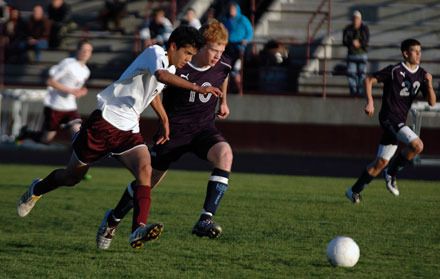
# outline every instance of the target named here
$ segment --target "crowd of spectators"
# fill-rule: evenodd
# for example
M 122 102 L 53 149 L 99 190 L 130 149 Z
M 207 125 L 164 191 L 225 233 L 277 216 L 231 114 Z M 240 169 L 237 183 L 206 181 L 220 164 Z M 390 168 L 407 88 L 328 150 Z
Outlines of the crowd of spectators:
M 0 32 L 2 45 L 5 51 L 4 56 L 7 63 L 39 62 L 41 59 L 41 51 L 48 48 L 55 49 L 60 46 L 63 36 L 70 30 L 75 29 L 75 24 L 71 19 L 70 6 L 62 0 L 52 0 L 46 8 L 39 4 L 34 6 L 29 16 L 24 18 L 21 11 L 14 7 L 7 5 L 2 1 L 0 2 L 1 12 L 1 21 Z

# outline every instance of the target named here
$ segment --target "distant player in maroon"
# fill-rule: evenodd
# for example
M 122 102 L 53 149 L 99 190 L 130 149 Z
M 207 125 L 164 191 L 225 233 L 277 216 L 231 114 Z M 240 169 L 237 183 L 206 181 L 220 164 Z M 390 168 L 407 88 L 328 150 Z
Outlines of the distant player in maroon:
M 177 70 L 176 75 L 200 86 L 213 86 L 220 87 L 223 92 L 221 98 L 208 94 L 204 96 L 196 92 L 175 87 L 169 87 L 165 89 L 163 97 L 164 111 L 156 111 L 163 123 L 169 123 L 169 127 L 162 125 L 154 138 L 155 145 L 150 149 L 151 154 L 153 171 L 151 183 L 153 187 L 159 184 L 172 163 L 179 159 L 185 153 L 192 152 L 202 159 L 211 162 L 214 168 L 208 182 L 204 205 L 199 219 L 193 229 L 193 234 L 215 238 L 221 234 L 222 228 L 214 222 L 213 218 L 221 199 L 228 187 L 228 181 L 233 158 L 232 149 L 215 126 L 215 120 L 216 116 L 223 120 L 230 114 L 226 98 L 228 79 L 231 67 L 227 59 L 222 55 L 228 40 L 228 34 L 226 28 L 220 23 L 215 20 L 199 29 L 206 41 L 206 43 L 187 65 Z M 132 192 L 131 185 L 129 185 L 117 205 L 111 212 L 108 222 L 116 226 L 132 207 Z M 169 136 L 168 141 L 164 142 L 159 140 L 164 135 Z
M 421 43 L 414 39 L 406 39 L 401 44 L 401 49 L 404 61 L 395 65 L 391 65 L 368 77 L 365 82 L 367 101 L 365 112 L 370 118 L 374 113 L 374 107 L 372 95 L 372 85 L 380 82 L 384 84 L 382 100 L 382 107 L 379 115 L 379 119 L 383 132 L 376 159 L 367 167 L 353 186 L 346 190 L 346 196 L 354 203 L 360 203 L 360 192 L 383 170 L 387 189 L 396 197 L 400 194 L 396 182 L 396 178 L 397 172 L 409 164 L 414 157 L 422 152 L 423 148 L 423 142 L 406 124 L 407 115 L 414 100 L 420 95 L 427 98 L 429 105 L 433 106 L 436 102 L 436 97 L 432 83 L 432 75 L 428 73 L 420 67 L 421 53 Z M 396 151 L 398 146 L 398 142 L 402 143 L 406 146 L 391 162 L 388 168 L 386 168 Z

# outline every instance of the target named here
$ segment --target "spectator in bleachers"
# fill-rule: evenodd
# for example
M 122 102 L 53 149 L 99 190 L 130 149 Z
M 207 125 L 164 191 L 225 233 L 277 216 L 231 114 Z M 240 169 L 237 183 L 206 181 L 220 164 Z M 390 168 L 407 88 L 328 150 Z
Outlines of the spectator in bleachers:
M 260 61 L 262 66 L 279 66 L 284 64 L 288 57 L 288 49 L 283 43 L 276 40 L 269 40 L 264 46 L 260 53 Z
M 123 32 L 121 25 L 122 18 L 127 14 L 127 0 L 106 0 L 104 8 L 100 13 L 99 18 L 101 21 L 103 29 L 106 30 L 120 31 Z M 113 28 L 110 27 L 108 23 L 113 22 Z
M 26 32 L 25 34 L 26 27 L 26 23 L 22 18 L 19 10 L 13 7 L 10 7 L 9 15 L 9 19 L 1 26 L 1 34 L 5 39 L 4 43 L 6 43 L 5 54 L 5 58 L 6 62 L 13 63 L 23 63 L 25 59 L 24 58 L 24 54 L 22 49 L 20 46 L 25 43 L 26 39 Z
M 225 51 L 226 54 L 231 58 L 233 67 L 232 73 L 231 73 L 239 94 L 242 94 L 242 86 L 241 67 L 243 62 L 242 60 L 247 44 L 252 40 L 253 36 L 253 28 L 248 18 L 241 13 L 240 5 L 233 1 L 228 4 L 228 10 L 226 17 L 222 21 L 225 26 L 228 30 L 229 34 L 229 41 Z
M 33 12 L 27 23 L 26 30 L 26 41 L 22 44 L 22 48 L 29 49 L 33 49 L 35 53 L 35 61 L 38 62 L 41 60 L 41 50 L 48 48 L 48 41 L 50 33 L 51 25 L 49 19 L 45 16 L 43 8 L 41 5 L 38 4 L 33 7 Z
M 196 17 L 196 13 L 194 9 L 192 8 L 188 8 L 186 11 L 181 23 L 181 24 L 185 24 L 193 27 L 197 29 L 199 29 L 201 26 L 200 20 Z
M 173 30 L 173 26 L 170 20 L 165 17 L 165 11 L 161 8 L 154 10 L 152 15 L 152 19 L 147 18 L 141 26 L 140 31 L 140 37 L 142 41 L 142 44 L 144 48 L 155 44 L 165 46 Z
M 70 5 L 63 0 L 52 0 L 48 6 L 47 11 L 48 9 L 48 17 L 52 22 L 49 41 L 49 48 L 56 48 L 60 46 L 63 36 L 70 30 L 75 28 L 75 23 L 71 19 L 71 10 Z
M 352 16 L 352 22 L 350 25 L 346 26 L 343 32 L 343 45 L 347 47 L 348 51 L 347 58 L 347 72 L 350 94 L 353 96 L 364 96 L 365 94 L 363 85 L 366 75 L 368 58 L 367 53 L 367 49 L 369 41 L 369 27 L 362 22 L 362 16 L 359 11 L 355 11 Z

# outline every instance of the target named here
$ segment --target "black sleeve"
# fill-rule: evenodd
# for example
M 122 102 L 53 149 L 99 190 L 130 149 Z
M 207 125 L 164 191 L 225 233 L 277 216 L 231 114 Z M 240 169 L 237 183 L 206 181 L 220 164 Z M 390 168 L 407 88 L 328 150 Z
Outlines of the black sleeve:
M 377 81 L 382 83 L 390 79 L 391 79 L 391 72 L 393 67 L 394 66 L 390 65 L 372 74 L 372 77 L 377 78 L 375 79 L 379 80 Z
M 350 33 L 347 26 L 343 31 L 343 45 L 347 47 L 351 47 L 352 43 L 352 39 L 350 35 L 351 31 Z

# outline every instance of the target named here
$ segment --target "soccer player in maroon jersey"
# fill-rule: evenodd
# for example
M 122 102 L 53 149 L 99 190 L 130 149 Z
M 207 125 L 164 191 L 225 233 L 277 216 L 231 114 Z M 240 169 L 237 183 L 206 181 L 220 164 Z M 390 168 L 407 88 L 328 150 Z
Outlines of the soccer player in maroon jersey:
M 376 158 L 363 172 L 354 185 L 346 190 L 346 194 L 347 198 L 354 203 L 360 203 L 361 198 L 360 193 L 372 180 L 384 170 L 383 174 L 385 179 L 387 189 L 395 196 L 400 195 L 396 182 L 396 176 L 399 171 L 409 164 L 414 157 L 422 152 L 423 148 L 423 142 L 406 124 L 407 115 L 411 105 L 420 92 L 427 100 L 430 106 L 436 105 L 436 95 L 433 88 L 432 81 L 432 75 L 427 72 L 420 66 L 421 56 L 421 46 L 420 42 L 414 39 L 406 39 L 401 44 L 401 50 L 404 61 L 395 65 L 391 65 L 367 77 L 365 83 L 367 102 L 364 110 L 367 115 L 371 117 L 375 111 L 372 94 L 372 86 L 379 82 L 384 83 L 381 109 L 379 113 L 379 121 L 383 131 Z M 391 159 L 396 152 L 398 145 L 398 141 L 406 145 L 391 162 L 388 166 Z
M 233 158 L 232 149 L 215 126 L 215 120 L 216 116 L 223 120 L 230 114 L 226 99 L 226 94 L 229 74 L 231 69 L 228 59 L 222 55 L 228 40 L 228 34 L 226 28 L 219 22 L 215 20 L 199 29 L 205 39 L 206 43 L 187 65 L 177 70 L 176 74 L 200 86 L 213 86 L 222 88 L 223 93 L 220 99 L 213 95 L 201 95 L 196 92 L 175 87 L 169 87 L 164 91 L 163 102 L 166 112 L 158 112 L 163 122 L 169 122 L 170 131 L 169 140 L 163 144 L 155 144 L 151 149 L 153 173 L 152 178 L 152 187 L 156 186 L 165 175 L 171 164 L 177 160 L 185 153 L 192 152 L 202 159 L 211 162 L 213 166 L 213 170 L 209 178 L 205 200 L 201 214 L 193 229 L 193 234 L 215 238 L 221 234 L 222 228 L 214 222 L 213 218 L 221 199 L 228 187 L 228 181 Z M 107 211 L 97 233 L 97 247 L 103 249 L 107 249 L 114 235 L 115 230 L 121 220 L 129 211 L 132 207 L 132 185 L 129 184 L 121 199 L 115 208 Z M 156 143 L 159 136 L 168 133 L 160 130 L 154 139 Z M 219 111 L 216 110 L 219 102 Z

